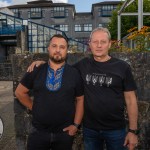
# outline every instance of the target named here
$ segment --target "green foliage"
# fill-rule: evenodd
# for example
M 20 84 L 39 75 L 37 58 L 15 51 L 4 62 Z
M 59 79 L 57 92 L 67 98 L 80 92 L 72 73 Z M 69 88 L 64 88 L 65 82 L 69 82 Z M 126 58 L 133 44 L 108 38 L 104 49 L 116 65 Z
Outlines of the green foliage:
M 132 28 L 136 26 L 137 28 L 138 24 L 138 16 L 122 16 L 121 19 L 121 38 L 122 38 L 128 34 L 128 32 L 127 31 Z M 108 27 L 111 33 L 113 41 L 114 40 L 118 39 L 117 38 L 117 21 L 118 23 L 117 16 L 118 9 L 119 11 L 121 7 L 121 4 L 113 13 L 112 17 L 111 18 L 111 22 L 109 23 L 109 27 Z M 138 12 L 138 0 L 135 0 L 134 2 L 127 7 L 125 8 L 124 12 Z M 150 1 L 148 0 L 143 0 L 143 11 L 146 12 L 150 12 Z M 150 16 L 144 16 L 143 19 L 143 24 L 146 26 L 150 26 Z

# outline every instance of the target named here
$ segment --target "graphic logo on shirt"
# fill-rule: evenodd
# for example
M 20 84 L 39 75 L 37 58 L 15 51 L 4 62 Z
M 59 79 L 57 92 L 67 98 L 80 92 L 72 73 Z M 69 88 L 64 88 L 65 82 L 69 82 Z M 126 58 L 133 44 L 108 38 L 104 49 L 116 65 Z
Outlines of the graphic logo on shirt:
M 91 76 L 91 74 L 87 74 L 86 76 L 86 80 L 87 84 L 91 84 L 90 83 L 94 85 L 95 86 L 97 84 L 100 86 L 106 85 L 108 88 L 112 83 L 112 77 L 106 76 L 106 74 L 97 74 L 93 73 Z

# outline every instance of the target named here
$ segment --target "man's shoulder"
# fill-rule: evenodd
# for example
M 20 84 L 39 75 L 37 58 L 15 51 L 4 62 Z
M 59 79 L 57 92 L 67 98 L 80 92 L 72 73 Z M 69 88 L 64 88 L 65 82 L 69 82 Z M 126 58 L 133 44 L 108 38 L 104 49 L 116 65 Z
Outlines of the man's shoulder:
M 127 67 L 130 65 L 128 61 L 118 58 L 112 57 L 112 61 L 113 63 L 117 63 L 117 64 L 122 66 Z
M 66 64 L 65 67 L 67 71 L 71 71 L 76 72 L 77 70 L 75 67 L 69 64 Z
M 46 68 L 47 70 L 48 63 L 43 63 L 45 64 L 41 64 L 41 65 L 37 67 L 35 66 L 34 70 L 32 71 L 37 72 Z
M 86 57 L 84 58 L 77 63 L 84 63 L 91 62 L 92 59 L 90 57 Z
M 83 66 L 88 64 L 91 63 L 92 59 L 90 57 L 86 57 L 82 59 L 75 64 L 76 67 L 76 65 L 79 66 Z

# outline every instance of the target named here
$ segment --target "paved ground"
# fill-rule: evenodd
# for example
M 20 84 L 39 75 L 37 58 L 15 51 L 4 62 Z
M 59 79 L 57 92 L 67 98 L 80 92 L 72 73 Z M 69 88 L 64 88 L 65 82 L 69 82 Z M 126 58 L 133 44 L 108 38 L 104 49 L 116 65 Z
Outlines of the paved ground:
M 3 121 L 4 125 L 4 132 L 2 138 L 0 140 L 0 150 L 16 150 L 15 138 L 14 125 L 14 120 L 13 103 L 13 83 L 10 81 L 0 81 L 0 115 Z

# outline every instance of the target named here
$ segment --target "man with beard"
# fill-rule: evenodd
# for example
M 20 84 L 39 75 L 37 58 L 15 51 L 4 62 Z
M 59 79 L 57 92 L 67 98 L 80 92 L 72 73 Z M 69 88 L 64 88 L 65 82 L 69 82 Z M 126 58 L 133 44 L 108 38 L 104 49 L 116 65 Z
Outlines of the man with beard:
M 82 80 L 77 70 L 65 63 L 67 55 L 68 42 L 66 38 L 59 34 L 55 34 L 50 40 L 48 48 L 49 57 L 49 61 L 39 67 L 34 69 L 34 71 L 30 73 L 26 73 L 22 79 L 15 92 L 16 96 L 23 105 L 32 111 L 33 119 L 32 117 L 33 130 L 28 138 L 27 147 L 28 150 L 72 150 L 73 137 L 77 131 L 82 119 L 83 115 L 83 89 Z M 32 101 L 28 93 L 31 88 L 33 91 L 34 100 Z

